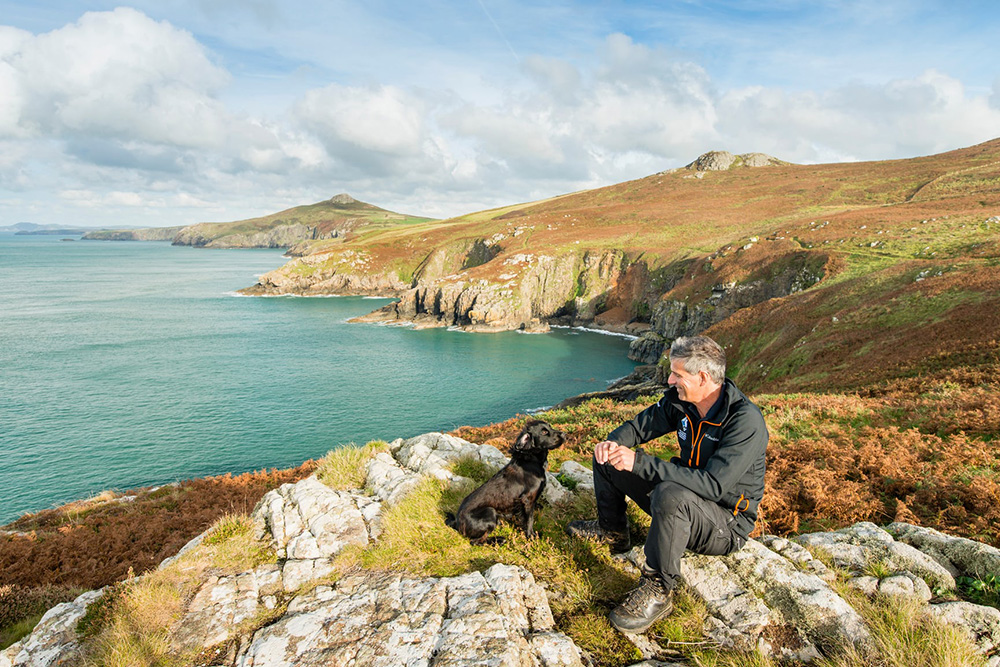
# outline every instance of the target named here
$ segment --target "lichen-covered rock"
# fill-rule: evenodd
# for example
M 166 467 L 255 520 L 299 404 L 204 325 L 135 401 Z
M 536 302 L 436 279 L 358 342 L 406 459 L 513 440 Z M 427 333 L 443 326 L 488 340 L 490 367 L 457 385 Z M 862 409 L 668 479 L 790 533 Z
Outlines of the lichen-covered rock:
M 982 578 L 992 574 L 1000 576 L 1000 550 L 987 544 L 960 537 L 950 536 L 933 529 L 897 522 L 886 527 L 886 531 L 899 541 L 910 545 L 931 556 L 951 573 L 956 576 L 963 574 L 977 578 Z
M 510 461 L 501 451 L 490 445 L 478 445 L 447 434 L 429 433 L 405 440 L 398 439 L 388 444 L 393 456 L 382 453 L 369 463 L 367 487 L 387 502 L 394 503 L 419 482 L 421 476 L 429 476 L 454 482 L 463 480 L 448 469 L 460 459 L 476 460 L 497 471 Z M 569 494 L 552 473 L 548 472 L 543 498 L 550 504 L 558 503 L 566 499 Z
M 45 614 L 30 635 L 17 642 L 0 653 L 0 667 L 54 667 L 60 665 L 66 665 L 78 658 L 80 648 L 79 639 L 76 633 L 76 625 L 86 612 L 88 605 L 94 602 L 103 595 L 103 590 L 85 592 L 74 600 L 56 605 Z
M 772 550 L 788 559 L 804 571 L 814 574 L 828 582 L 836 579 L 836 573 L 828 568 L 823 562 L 813 556 L 809 551 L 799 544 L 778 536 L 766 535 L 759 538 L 760 542 Z
M 233 576 L 210 576 L 200 587 L 187 607 L 182 621 L 171 638 L 171 644 L 180 652 L 191 648 L 195 653 L 206 647 L 222 643 L 228 640 L 239 624 L 252 618 L 262 609 L 274 609 L 284 589 L 281 569 L 275 563 Z
M 769 606 L 774 622 L 798 628 L 813 642 L 820 645 L 868 645 L 871 640 L 870 634 L 859 614 L 829 587 L 825 581 L 816 575 L 799 570 L 793 563 L 754 540 L 750 540 L 743 548 L 725 558 L 727 566 L 737 574 L 748 589 L 762 599 Z
M 555 632 L 544 593 L 525 569 L 497 564 L 482 573 L 475 572 L 451 578 L 404 578 L 401 574 L 373 573 L 346 577 L 332 586 L 321 586 L 293 601 L 283 619 L 256 632 L 237 657 L 240 667 L 260 667 L 266 665 L 369 665 L 373 667 L 404 665 L 541 665 L 581 666 L 580 654 L 566 637 Z
M 574 461 L 564 461 L 559 468 L 559 474 L 572 480 L 576 483 L 575 491 L 578 493 L 594 493 L 593 471 L 579 463 Z
M 1000 656 L 1000 610 L 993 608 L 962 601 L 952 601 L 938 604 L 927 605 L 927 612 L 939 620 L 962 629 L 984 655 L 992 659 Z
M 259 537 L 269 537 L 274 543 L 282 568 L 282 579 L 285 590 L 294 590 L 311 580 L 325 576 L 331 571 L 330 559 L 350 544 L 367 546 L 373 533 L 378 535 L 380 504 L 361 494 L 333 490 L 323 484 L 313 475 L 294 484 L 286 484 L 264 495 L 252 514 Z
M 876 563 L 894 572 L 910 572 L 924 579 L 932 586 L 944 589 L 953 589 L 956 583 L 952 574 L 935 559 L 912 546 L 895 540 L 890 533 L 868 522 L 861 522 L 846 528 L 831 532 L 805 534 L 797 537 L 793 540 L 812 550 L 818 549 L 831 558 L 835 565 L 846 570 L 861 573 Z
M 496 469 L 505 465 L 508 459 L 497 449 L 490 445 L 477 445 L 457 437 L 440 433 L 428 433 L 405 440 L 399 439 L 390 443 L 390 450 L 399 464 L 416 473 L 449 480 L 456 477 L 447 469 L 460 459 L 469 458 L 476 460 Z
M 354 494 L 335 491 L 323 484 L 313 475 L 294 484 L 286 484 L 266 494 L 259 503 L 253 514 L 260 533 L 267 532 L 276 543 L 279 557 L 294 560 L 328 558 L 336 554 L 348 544 L 367 545 L 369 540 L 368 527 Z M 370 502 L 362 497 L 364 506 Z
M 706 625 L 706 633 L 723 647 L 750 652 L 756 648 L 760 635 L 771 621 L 770 610 L 758 596 L 747 589 L 741 579 L 729 568 L 724 559 L 706 556 L 690 556 L 682 559 L 681 566 L 682 577 L 692 592 L 704 601 L 711 616 Z

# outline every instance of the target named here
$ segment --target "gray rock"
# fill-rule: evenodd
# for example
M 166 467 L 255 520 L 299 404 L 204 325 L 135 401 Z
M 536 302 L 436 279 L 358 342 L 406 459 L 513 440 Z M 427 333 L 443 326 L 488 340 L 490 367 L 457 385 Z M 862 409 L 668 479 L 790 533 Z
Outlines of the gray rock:
M 237 575 L 225 577 L 211 576 L 201 586 L 186 609 L 184 617 L 171 638 L 171 643 L 178 652 L 190 649 L 196 652 L 204 648 L 225 642 L 240 623 L 252 618 L 263 608 L 269 607 L 265 599 L 273 599 L 283 590 L 282 571 L 277 564 L 259 566 L 254 570 Z
M 66 664 L 78 655 L 80 646 L 76 631 L 76 625 L 86 612 L 88 606 L 103 595 L 103 589 L 84 593 L 72 601 L 57 605 L 45 613 L 31 634 L 0 652 L 0 667 L 47 667 Z
M 590 469 L 575 461 L 566 461 L 559 467 L 559 474 L 567 477 L 576 483 L 576 492 L 581 493 L 585 492 L 594 493 L 594 488 L 593 473 Z
M 795 542 L 772 535 L 765 535 L 758 540 L 773 551 L 778 553 L 797 565 L 803 571 L 814 574 L 828 582 L 837 579 L 836 573 L 828 568 L 823 562 L 815 558 L 806 548 Z
M 771 620 L 770 610 L 758 596 L 746 588 L 741 578 L 731 571 L 724 558 L 693 555 L 681 560 L 682 578 L 693 593 L 704 601 L 712 617 L 706 625 L 706 634 L 723 647 L 743 651 L 751 651 L 755 649 L 761 634 Z
M 887 531 L 899 541 L 915 547 L 933 558 L 953 575 L 957 576 L 963 574 L 981 579 L 990 574 L 1000 574 L 1000 550 L 986 544 L 965 538 L 946 535 L 936 530 L 897 522 L 886 527 Z
M 859 614 L 830 588 L 824 580 L 813 574 L 802 572 L 791 562 L 754 540 L 750 540 L 741 550 L 724 558 L 727 566 L 739 576 L 744 586 L 763 600 L 769 607 L 773 622 L 798 628 L 813 642 L 822 646 L 852 644 L 864 646 L 870 644 L 871 636 Z
M 661 335 L 653 331 L 647 331 L 630 343 L 629 347 L 628 358 L 643 364 L 650 364 L 657 363 L 662 355 L 665 347 L 665 340 Z
M 581 666 L 580 653 L 568 638 L 553 630 L 552 618 L 544 594 L 526 570 L 497 564 L 482 574 L 477 572 L 450 578 L 409 579 L 398 574 L 374 573 L 346 577 L 333 586 L 321 586 L 293 601 L 283 619 L 256 632 L 236 660 L 241 667 L 259 667 L 265 665 L 367 665 L 371 666 L 422 665 L 526 665 Z
M 1000 652 L 1000 610 L 963 601 L 955 601 L 927 605 L 927 612 L 936 618 L 948 624 L 962 629 L 974 643 L 979 651 L 988 656 L 993 657 Z
M 860 591 L 871 598 L 879 592 L 879 579 L 872 576 L 865 575 L 850 578 L 847 582 L 848 586 Z
M 903 575 L 894 575 L 884 578 L 878 582 L 878 592 L 888 597 L 909 598 L 915 597 L 914 583 L 910 578 Z
M 909 545 L 895 540 L 890 533 L 868 522 L 861 522 L 847 528 L 831 532 L 800 535 L 793 540 L 811 549 L 819 549 L 829 556 L 837 567 L 860 573 L 865 571 L 873 564 L 880 563 L 893 572 L 910 572 L 919 576 L 934 586 L 951 590 L 956 586 L 953 575 L 932 557 Z
M 309 581 L 326 576 L 332 570 L 329 560 L 349 544 L 368 546 L 371 531 L 377 534 L 381 504 L 360 494 L 333 490 L 323 484 L 313 475 L 294 484 L 286 484 L 264 495 L 252 514 L 259 536 L 273 540 L 279 558 L 282 562 L 282 580 L 285 591 L 295 590 Z
M 381 451 L 368 461 L 365 488 L 382 502 L 391 505 L 395 504 L 418 485 L 421 478 L 419 474 L 406 469 L 399 465 L 392 456 Z

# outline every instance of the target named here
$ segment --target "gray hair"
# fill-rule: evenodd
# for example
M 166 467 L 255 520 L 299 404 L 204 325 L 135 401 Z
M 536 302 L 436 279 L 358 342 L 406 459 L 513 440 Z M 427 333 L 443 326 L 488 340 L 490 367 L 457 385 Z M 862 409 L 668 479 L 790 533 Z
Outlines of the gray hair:
M 707 336 L 694 336 L 692 337 L 680 337 L 673 341 L 670 350 L 670 360 L 678 359 L 683 360 L 683 367 L 689 373 L 696 374 L 704 370 L 713 381 L 720 385 L 724 383 L 726 370 L 726 357 L 725 352 L 719 344 Z

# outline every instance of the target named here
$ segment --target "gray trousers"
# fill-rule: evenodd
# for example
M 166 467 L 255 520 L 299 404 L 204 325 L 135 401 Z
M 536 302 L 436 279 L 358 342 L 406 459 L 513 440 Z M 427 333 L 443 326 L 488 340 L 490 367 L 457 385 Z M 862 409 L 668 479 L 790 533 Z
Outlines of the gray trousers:
M 619 471 L 609 464 L 599 464 L 594 460 L 593 465 L 599 524 L 606 530 L 619 531 L 627 530 L 626 498 L 631 498 L 652 520 L 644 550 L 648 570 L 659 572 L 666 587 L 673 588 L 677 585 L 680 573 L 680 560 L 686 550 L 705 555 L 724 555 L 740 549 L 748 537 L 742 533 L 732 512 L 674 482 L 651 482 L 641 479 L 631 472 Z

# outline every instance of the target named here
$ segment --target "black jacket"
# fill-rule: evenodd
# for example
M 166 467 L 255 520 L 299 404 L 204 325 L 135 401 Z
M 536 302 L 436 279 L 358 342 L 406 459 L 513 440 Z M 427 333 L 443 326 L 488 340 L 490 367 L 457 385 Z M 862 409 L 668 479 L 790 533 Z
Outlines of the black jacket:
M 654 482 L 672 481 L 732 511 L 744 536 L 752 531 L 764 490 L 765 466 L 765 451 L 769 436 L 762 412 L 727 377 L 721 399 L 702 421 L 694 404 L 679 400 L 676 388 L 671 387 L 659 401 L 610 433 L 608 439 L 622 445 L 636 448 L 636 457 L 632 472 L 643 479 Z M 666 461 L 646 453 L 637 446 L 673 431 L 677 432 L 680 454 Z

